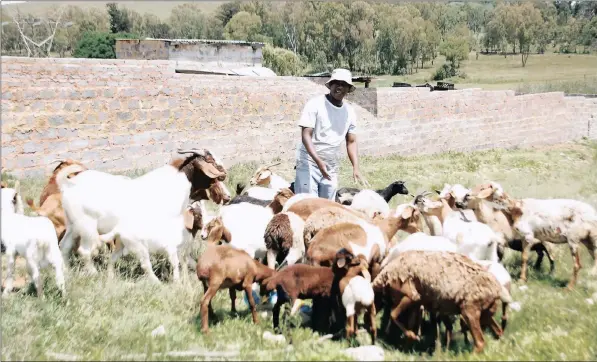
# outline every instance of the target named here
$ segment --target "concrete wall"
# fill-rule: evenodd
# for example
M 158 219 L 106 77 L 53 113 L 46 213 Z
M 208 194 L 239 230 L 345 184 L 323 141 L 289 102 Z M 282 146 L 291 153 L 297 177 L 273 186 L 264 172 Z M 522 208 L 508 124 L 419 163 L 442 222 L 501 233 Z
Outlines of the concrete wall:
M 246 161 L 291 160 L 300 135 L 296 123 L 305 102 L 311 97 L 326 92 L 326 88 L 303 78 L 285 77 L 246 77 L 175 74 L 173 61 L 65 59 L 41 59 L 2 57 L 2 168 L 17 174 L 45 174 L 51 169 L 50 163 L 54 158 L 68 157 L 84 160 L 92 168 L 117 171 L 133 168 L 156 167 L 165 163 L 177 147 L 209 147 L 229 165 Z M 355 92 L 350 98 L 356 108 L 361 129 L 359 140 L 361 154 L 380 155 L 399 153 L 405 155 L 449 151 L 468 151 L 492 148 L 549 144 L 587 137 L 597 138 L 597 98 L 567 97 L 561 92 L 517 96 L 511 91 L 486 91 L 475 89 L 431 93 L 427 88 L 369 88 Z
M 115 53 L 118 59 L 161 60 L 184 60 L 196 62 L 209 67 L 237 67 L 262 66 L 262 53 L 261 48 L 257 46 L 254 49 L 251 45 L 230 43 L 199 43 L 182 42 L 163 40 L 152 40 L 125 39 L 116 41 Z

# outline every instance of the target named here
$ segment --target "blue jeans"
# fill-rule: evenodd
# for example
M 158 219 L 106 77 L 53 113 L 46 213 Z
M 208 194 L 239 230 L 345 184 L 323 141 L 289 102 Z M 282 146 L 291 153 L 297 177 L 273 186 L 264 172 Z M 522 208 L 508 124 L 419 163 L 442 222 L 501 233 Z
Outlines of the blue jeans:
M 337 173 L 328 169 L 328 173 L 332 180 L 325 179 L 322 174 L 317 165 L 311 163 L 307 161 L 301 160 L 297 162 L 295 183 L 294 188 L 296 194 L 303 193 L 308 193 L 323 198 L 333 200 L 335 199 L 338 183 Z

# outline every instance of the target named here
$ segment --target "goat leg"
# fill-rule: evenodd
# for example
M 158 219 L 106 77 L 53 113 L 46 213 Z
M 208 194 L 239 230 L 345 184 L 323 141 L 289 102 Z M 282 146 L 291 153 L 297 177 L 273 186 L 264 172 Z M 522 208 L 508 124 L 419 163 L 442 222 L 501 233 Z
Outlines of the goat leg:
M 463 307 L 461 312 L 470 329 L 473 340 L 475 345 L 474 350 L 475 353 L 479 353 L 483 351 L 484 347 L 484 338 L 483 333 L 480 322 L 481 312 L 477 306 L 471 305 Z
M 212 284 L 207 289 L 201 301 L 201 311 L 200 309 L 201 317 L 201 322 L 202 326 L 201 328 L 201 332 L 206 334 L 209 333 L 209 316 L 214 312 L 211 309 L 211 300 L 217 292 L 219 288 L 219 283 L 217 286 Z
M 6 250 L 7 260 L 7 274 L 4 291 L 2 293 L 4 297 L 9 294 L 13 289 L 14 278 L 15 266 L 16 251 L 12 248 Z
M 229 294 L 231 302 L 231 314 L 235 314 L 237 313 L 236 308 L 236 290 L 234 287 L 230 287 L 229 290 Z
M 245 283 L 244 289 L 248 299 L 252 315 L 252 317 L 254 324 L 258 324 L 259 323 L 256 309 L 255 300 L 254 301 L 252 290 L 251 283 Z M 229 290 L 233 290 L 232 288 Z
M 405 327 L 398 319 L 399 316 L 402 311 L 407 309 L 413 302 L 411 299 L 404 295 L 397 306 L 392 309 L 391 313 L 391 317 L 392 321 L 396 324 L 405 335 L 409 339 L 417 341 L 420 341 L 420 337 L 410 330 L 407 330 Z M 389 323 L 385 333 L 389 335 Z
M 578 276 L 579 271 L 582 267 L 580 260 L 578 246 L 579 245 L 572 242 L 570 242 L 570 248 L 573 259 L 574 264 L 573 267 L 573 274 L 567 286 L 567 290 L 572 290 L 574 287 L 576 283 Z

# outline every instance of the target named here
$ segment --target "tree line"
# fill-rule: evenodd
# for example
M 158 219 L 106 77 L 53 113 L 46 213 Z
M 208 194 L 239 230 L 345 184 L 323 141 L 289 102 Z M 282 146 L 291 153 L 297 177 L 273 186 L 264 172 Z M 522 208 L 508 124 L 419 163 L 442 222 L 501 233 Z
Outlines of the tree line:
M 548 52 L 575 53 L 588 53 L 597 50 L 597 2 L 587 1 L 500 0 L 477 3 L 450 3 L 418 2 L 397 4 L 360 0 L 279 2 L 260 0 L 236 1 L 221 4 L 213 14 L 202 11 L 197 3 L 182 4 L 174 8 L 168 18 L 162 19 L 151 13 L 140 14 L 121 5 L 107 4 L 106 9 L 68 5 L 60 21 L 71 25 L 58 27 L 51 49 L 60 56 L 114 58 L 114 37 L 143 38 L 226 39 L 264 42 L 263 55 L 265 65 L 273 69 L 278 75 L 297 75 L 312 72 L 327 71 L 335 67 L 346 67 L 357 73 L 402 75 L 416 72 L 419 68 L 432 65 L 440 53 L 447 61 L 442 70 L 446 76 L 455 75 L 461 61 L 467 59 L 469 52 L 519 55 L 523 67 L 531 54 Z M 23 54 L 24 45 L 16 25 L 11 23 L 2 26 L 2 54 Z M 36 27 L 24 25 L 21 30 L 30 37 L 35 37 Z M 26 14 L 23 18 L 35 18 Z

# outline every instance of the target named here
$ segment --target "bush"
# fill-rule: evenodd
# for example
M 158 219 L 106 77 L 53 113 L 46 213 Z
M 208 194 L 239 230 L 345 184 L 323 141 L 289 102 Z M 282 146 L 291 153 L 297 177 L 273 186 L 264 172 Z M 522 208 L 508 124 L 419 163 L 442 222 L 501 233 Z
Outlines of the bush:
M 273 47 L 267 43 L 262 50 L 264 67 L 265 66 L 271 69 L 279 76 L 296 76 L 301 75 L 305 67 L 305 64 L 297 54 L 289 50 L 281 48 Z
M 85 32 L 80 40 L 77 44 L 72 57 L 81 58 L 91 58 L 112 59 L 116 58 L 115 50 L 116 38 L 135 39 L 140 38 L 136 35 L 127 33 L 88 32 Z
M 438 81 L 452 77 L 456 76 L 458 73 L 457 68 L 451 63 L 444 63 L 441 67 L 437 69 L 433 76 L 433 80 Z

